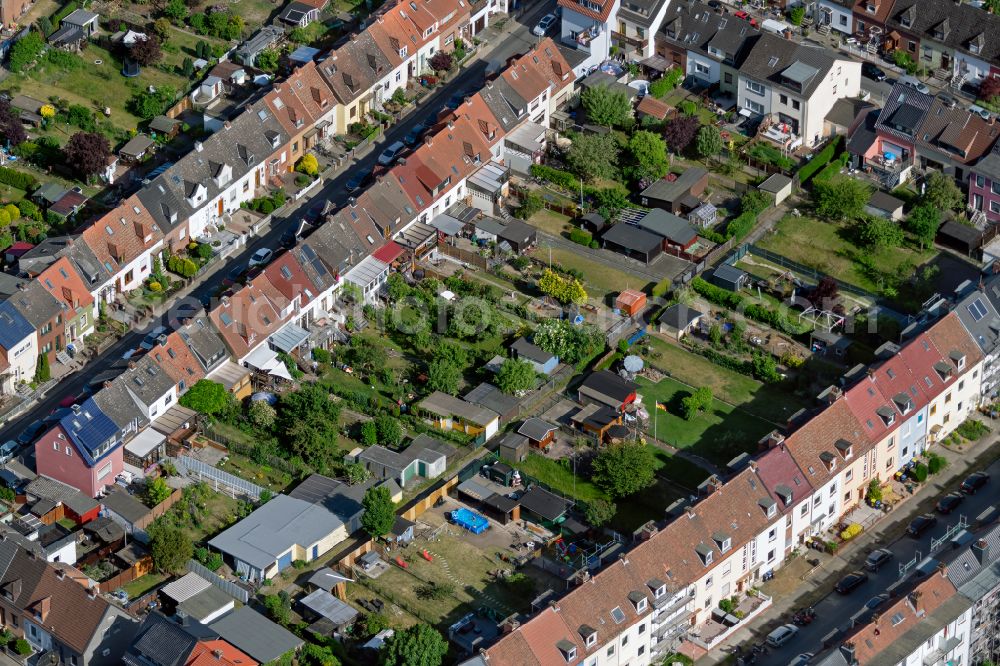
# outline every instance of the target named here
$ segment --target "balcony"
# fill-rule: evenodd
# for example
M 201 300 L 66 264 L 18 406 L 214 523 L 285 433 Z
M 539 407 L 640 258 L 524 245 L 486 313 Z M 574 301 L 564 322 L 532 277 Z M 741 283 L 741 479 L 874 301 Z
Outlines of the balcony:
M 645 51 L 648 41 L 626 36 L 626 35 L 616 31 L 612 31 L 611 34 L 612 38 L 622 45 L 638 51 Z
M 913 161 L 912 157 L 908 155 L 901 158 L 895 156 L 886 157 L 892 153 L 886 153 L 871 157 L 866 159 L 866 164 L 876 170 L 887 173 L 898 174 L 913 166 Z
M 602 35 L 602 30 L 598 25 L 577 34 L 575 40 L 578 46 L 584 48 L 589 48 L 592 41 Z
M 741 627 L 771 606 L 772 599 L 759 591 L 756 596 L 747 596 L 741 599 L 734 612 L 743 614 L 738 620 L 728 622 L 710 619 L 694 628 L 688 632 L 688 638 L 697 645 L 707 650 L 713 649 Z

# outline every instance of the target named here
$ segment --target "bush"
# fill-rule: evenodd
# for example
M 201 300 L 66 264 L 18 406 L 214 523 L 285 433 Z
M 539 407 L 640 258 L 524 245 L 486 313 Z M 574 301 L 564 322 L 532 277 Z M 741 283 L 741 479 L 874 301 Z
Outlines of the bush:
M 172 272 L 186 278 L 193 277 L 198 271 L 198 266 L 194 261 L 188 258 L 183 258 L 176 255 L 171 255 L 167 260 L 167 269 Z
M 581 245 L 589 246 L 593 239 L 591 233 L 579 228 L 573 228 L 570 232 L 569 237 L 571 241 Z
M 14 649 L 18 654 L 23 656 L 31 654 L 32 649 L 28 641 L 22 638 L 20 638 L 15 641 L 14 645 Z
M 931 453 L 928 457 L 927 469 L 930 474 L 936 474 L 943 470 L 947 465 L 947 461 L 942 455 Z
M 314 348 L 312 351 L 312 357 L 316 362 L 321 363 L 325 363 L 329 364 L 331 361 L 331 354 L 328 350 L 321 348 Z
M 973 419 L 969 419 L 958 426 L 956 430 L 959 435 L 966 439 L 975 441 L 981 438 L 989 432 L 989 428 L 979 420 Z
M 921 462 L 922 463 L 917 463 L 912 471 L 912 474 L 916 481 L 922 483 L 926 481 L 928 476 L 929 471 L 927 465 Z
M 841 539 L 845 541 L 851 540 L 861 534 L 863 530 L 862 526 L 857 523 L 850 523 L 840 534 Z
M 530 167 L 530 174 L 536 178 L 540 178 L 558 186 L 571 190 L 578 190 L 580 185 L 579 182 L 572 173 L 544 165 L 539 165 L 535 164 Z
M 0 183 L 25 191 L 32 191 L 40 185 L 35 177 L 6 167 L 0 167 Z
M 829 143 L 798 171 L 798 176 L 799 182 L 803 184 L 830 161 L 834 156 L 839 148 L 841 139 L 838 135 L 834 140 Z

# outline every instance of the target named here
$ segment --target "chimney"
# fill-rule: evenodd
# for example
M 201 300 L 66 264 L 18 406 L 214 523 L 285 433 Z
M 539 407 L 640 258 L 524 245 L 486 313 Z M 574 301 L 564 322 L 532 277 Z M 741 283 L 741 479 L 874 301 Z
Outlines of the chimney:
M 835 385 L 831 385 L 819 394 L 817 397 L 820 402 L 830 405 L 837 401 L 843 396 L 843 392 L 841 388 Z
M 519 628 L 520 623 L 517 619 L 509 618 L 505 621 L 504 621 L 500 628 L 501 634 L 507 634 L 512 632 Z
M 694 519 L 696 515 L 694 509 L 693 505 L 689 505 L 685 507 L 685 512 L 688 518 L 690 519 Z
M 221 661 L 223 656 L 223 651 L 220 649 L 215 649 L 212 653 L 216 660 Z
M 758 470 L 758 465 L 756 461 L 752 460 L 750 461 L 749 461 L 747 466 L 752 472 L 756 473 Z
M 95 584 L 95 586 L 88 588 L 87 593 L 88 591 L 88 597 L 91 599 L 96 599 L 98 595 L 98 588 Z
M 64 569 L 60 568 L 56 568 L 56 575 L 59 580 L 63 580 L 65 577 L 65 573 Z
M 203 149 L 203 145 L 201 141 L 195 141 L 194 146 L 195 150 L 198 152 L 202 152 Z
M 989 560 L 989 543 L 984 539 L 979 539 L 972 545 L 972 552 L 981 566 L 986 565 Z
M 224 129 L 229 130 L 232 126 L 231 122 L 227 120 L 223 124 Z
M 759 448 L 765 450 L 773 448 L 784 442 L 784 436 L 776 430 L 773 430 L 759 441 Z
M 710 495 L 721 491 L 723 487 L 723 483 L 717 475 L 712 475 L 703 483 L 703 487 L 705 495 Z
M 349 206 L 353 208 L 356 206 L 356 198 L 354 197 L 349 197 L 347 201 Z
M 406 164 L 406 157 L 402 157 L 397 159 L 397 164 L 401 166 L 405 166 Z
M 454 122 L 451 120 L 449 120 L 447 124 L 447 126 L 449 130 L 453 130 L 454 128 Z
M 841 645 L 840 650 L 841 653 L 849 664 L 856 664 L 855 653 L 855 648 L 854 643 L 848 642 Z
M 433 145 L 433 137 L 429 134 L 424 137 L 424 141 L 426 145 L 431 146 Z
M 944 562 L 939 562 L 937 566 L 937 570 L 943 578 L 947 578 L 947 566 Z

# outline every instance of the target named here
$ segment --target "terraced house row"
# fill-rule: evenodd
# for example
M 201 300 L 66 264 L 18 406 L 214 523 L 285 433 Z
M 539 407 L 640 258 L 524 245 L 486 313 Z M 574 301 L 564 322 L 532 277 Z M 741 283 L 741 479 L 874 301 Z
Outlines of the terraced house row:
M 681 637 L 709 649 L 721 643 L 730 632 L 711 618 L 719 601 L 736 595 L 746 599 L 747 618 L 766 610 L 772 600 L 752 589 L 765 573 L 779 568 L 794 548 L 832 526 L 861 502 L 872 478 L 883 480 L 957 427 L 979 405 L 985 381 L 992 381 L 995 340 L 986 341 L 966 320 L 996 327 L 1000 319 L 985 292 L 973 290 L 940 310 L 941 318 L 900 347 L 890 343 L 879 350 L 879 361 L 848 374 L 842 384 L 824 391 L 812 416 L 783 433 L 775 431 L 761 441 L 759 454 L 731 462 L 729 479 L 712 477 L 703 484 L 701 499 L 669 510 L 664 524 L 650 524 L 636 533 L 637 543 L 617 561 L 596 573 L 581 571 L 566 594 L 523 624 L 510 623 L 495 645 L 466 662 L 466 666 L 574 663 L 592 666 L 626 663 L 637 665 L 654 663 L 676 648 Z

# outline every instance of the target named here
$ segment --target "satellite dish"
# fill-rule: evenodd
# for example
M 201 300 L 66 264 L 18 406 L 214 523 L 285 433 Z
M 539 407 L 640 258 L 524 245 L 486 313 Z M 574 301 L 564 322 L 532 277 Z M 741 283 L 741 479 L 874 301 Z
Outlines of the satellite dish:
M 644 361 L 638 355 L 629 355 L 624 360 L 623 365 L 626 370 L 631 373 L 638 373 L 644 368 Z

